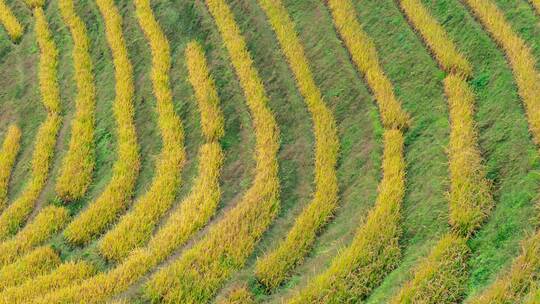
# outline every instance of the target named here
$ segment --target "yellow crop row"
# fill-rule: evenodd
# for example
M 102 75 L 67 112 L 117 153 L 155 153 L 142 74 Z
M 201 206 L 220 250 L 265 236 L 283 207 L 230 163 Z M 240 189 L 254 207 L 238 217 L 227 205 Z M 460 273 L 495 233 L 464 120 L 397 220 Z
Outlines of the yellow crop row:
M 85 25 L 76 13 L 73 0 L 60 0 L 58 4 L 62 18 L 70 29 L 73 41 L 73 47 L 72 54 L 74 66 L 74 76 L 78 92 L 76 99 L 76 113 L 71 125 L 71 136 L 68 150 L 63 159 L 56 182 L 56 191 L 59 197 L 67 201 L 71 201 L 82 197 L 86 192 L 91 182 L 95 162 L 94 147 L 94 128 L 95 86 L 93 74 L 93 66 L 89 51 L 90 47 Z
M 5 290 L 6 288 L 19 285 L 26 281 L 31 279 L 37 276 L 45 274 L 50 272 L 60 264 L 60 259 L 56 252 L 49 247 L 40 247 L 13 263 L 5 266 L 0 269 L 0 292 Z
M 520 303 L 534 282 L 537 275 L 540 270 L 540 232 L 537 232 L 534 236 L 525 241 L 523 245 L 521 254 L 513 261 L 508 271 L 503 272 L 501 276 L 485 290 L 467 303 L 474 304 L 495 304 Z
M 23 26 L 21 24 L 13 13 L 11 9 L 7 6 L 4 0 L 0 0 L 0 21 L 8 34 L 13 41 L 18 41 L 22 36 L 24 32 Z
M 449 199 L 450 211 L 450 223 L 454 231 L 461 235 L 468 237 L 482 225 L 493 206 L 493 202 L 490 192 L 490 184 L 485 178 L 485 173 L 482 164 L 482 158 L 478 148 L 477 135 L 474 126 L 474 116 L 473 111 L 474 95 L 467 83 L 461 76 L 450 74 L 444 80 L 445 88 L 450 110 L 451 128 L 449 146 L 449 166 L 451 181 L 451 187 Z
M 4 239 L 16 232 L 28 217 L 32 210 L 38 197 L 42 190 L 48 177 L 55 148 L 56 139 L 61 123 L 61 119 L 59 115 L 60 103 L 59 91 L 57 79 L 57 59 L 58 53 L 55 44 L 53 40 L 42 8 L 38 7 L 34 9 L 36 35 L 40 49 L 39 80 L 42 100 L 48 112 L 46 120 L 41 124 L 37 133 L 32 159 L 31 176 L 22 193 L 0 216 L 0 239 Z
M 407 126 L 410 119 L 408 114 L 403 110 L 399 101 L 394 95 L 393 86 L 384 73 L 380 65 L 376 49 L 372 41 L 363 30 L 356 17 L 355 10 L 350 0 L 328 0 L 327 3 L 331 10 L 335 27 L 342 38 L 350 53 L 352 58 L 358 69 L 364 76 L 375 97 L 379 110 L 383 126 L 388 129 L 399 128 L 403 128 Z
M 109 297 L 126 289 L 173 252 L 177 248 L 187 242 L 193 234 L 204 226 L 217 209 L 221 195 L 219 183 L 220 170 L 223 160 L 223 155 L 221 147 L 217 140 L 222 136 L 212 137 L 212 141 L 205 144 L 199 150 L 199 174 L 190 195 L 180 203 L 178 208 L 170 216 L 144 249 L 136 249 L 120 264 L 109 272 L 100 274 L 79 284 L 75 284 L 51 293 L 38 303 L 78 302 L 103 301 Z M 193 83 L 195 91 L 202 90 L 211 90 L 207 96 L 217 96 L 201 47 L 195 43 L 190 43 L 186 51 L 186 55 L 190 73 L 196 70 L 198 76 L 205 75 L 205 79 L 197 77 L 198 81 Z M 201 116 L 210 117 L 214 114 L 221 124 L 212 124 L 212 127 L 207 129 L 207 134 L 219 134 L 223 127 L 223 119 L 216 100 L 206 98 L 198 100 L 201 111 Z M 208 113 L 204 114 L 208 109 L 212 109 L 212 114 Z M 212 103 L 212 105 L 201 105 L 205 103 Z M 200 91 L 196 96 L 202 96 Z M 194 79 L 191 74 L 189 79 Z
M 135 0 L 137 18 L 150 44 L 152 52 L 152 80 L 157 103 L 158 123 L 161 133 L 163 150 L 157 162 L 156 171 L 152 184 L 148 192 L 136 201 L 132 210 L 122 218 L 118 225 L 106 234 L 99 244 L 100 253 L 108 259 L 120 260 L 126 257 L 133 248 L 142 246 L 151 236 L 153 230 L 159 219 L 170 207 L 174 202 L 181 177 L 181 171 L 185 158 L 183 132 L 181 122 L 174 110 L 171 91 L 169 85 L 170 54 L 168 41 L 162 32 L 152 13 L 149 0 Z
M 0 153 L 0 212 L 6 207 L 7 203 L 7 199 L 9 183 L 14 163 L 19 152 L 20 146 L 21 130 L 15 125 L 11 125 L 8 129 L 5 136 Z
M 199 176 L 191 193 L 180 205 L 145 248 L 133 250 L 123 262 L 108 272 L 100 274 L 78 284 L 73 284 L 67 287 L 52 291 L 41 299 L 37 299 L 35 303 L 70 303 L 102 301 L 118 293 L 123 292 L 174 251 L 174 249 L 186 243 L 193 234 L 204 226 L 217 208 L 220 199 L 219 180 L 219 170 L 222 164 L 222 153 L 219 144 L 215 142 L 201 146 L 199 165 Z
M 470 251 L 466 242 L 466 238 L 453 233 L 449 233 L 441 238 L 431 252 L 429 256 L 419 264 L 415 273 L 414 278 L 405 285 L 397 296 L 392 299 L 390 303 L 396 304 L 413 303 L 459 303 L 465 290 L 467 279 L 467 259 Z
M 39 72 L 38 76 L 40 89 L 41 93 L 42 101 L 46 109 L 49 114 L 59 114 L 60 110 L 60 96 L 57 78 L 58 51 L 43 10 L 40 6 L 34 9 L 35 25 L 35 32 L 37 41 L 40 49 Z
M 444 30 L 430 14 L 419 0 L 401 0 L 400 4 L 412 24 L 420 33 L 443 69 L 450 73 L 444 80 L 445 92 L 448 100 L 451 125 L 448 153 L 450 174 L 449 215 L 452 232 L 443 237 L 432 250 L 429 256 L 417 265 L 413 278 L 403 286 L 398 294 L 392 299 L 391 303 L 457 303 L 463 295 L 467 276 L 466 263 L 469 251 L 466 241 L 484 222 L 493 206 L 493 201 L 490 191 L 490 184 L 486 179 L 478 144 L 474 121 L 474 94 L 468 85 L 465 78 L 471 76 L 472 70 L 469 63 L 458 51 Z
M 512 29 L 510 25 L 506 20 L 504 15 L 492 1 L 488 0 L 465 0 L 475 15 L 489 32 L 498 44 L 504 49 L 513 71 L 519 93 L 525 105 L 530 129 L 536 144 L 540 144 L 540 96 L 538 93 L 540 90 L 540 77 L 535 69 L 536 63 L 530 49 L 525 43 Z
M 335 121 L 332 113 L 326 106 L 319 89 L 315 83 L 302 45 L 298 38 L 294 29 L 294 24 L 280 0 L 258 0 L 265 12 L 276 35 L 282 50 L 295 76 L 299 90 L 303 97 L 312 117 L 316 143 L 315 150 L 315 191 L 313 199 L 297 218 L 294 225 L 280 244 L 256 263 L 256 278 L 269 289 L 277 288 L 287 277 L 297 264 L 299 264 L 308 253 L 320 230 L 327 222 L 337 207 L 338 201 L 337 193 L 338 189 L 336 170 L 336 165 L 339 146 Z
M 44 294 L 50 290 L 60 288 L 72 284 L 78 284 L 84 279 L 89 277 L 96 272 L 95 271 L 94 267 L 85 262 L 69 262 L 59 266 L 59 267 L 50 273 L 41 275 L 27 281 L 17 286 L 7 288 L 2 292 L 0 294 L 0 304 L 16 304 L 29 303 L 31 300 Z
M 271 111 L 267 108 L 268 98 L 257 71 L 253 68 L 253 63 L 243 38 L 228 5 L 222 0 L 207 0 L 206 4 L 216 23 L 239 79 L 252 115 L 256 141 L 256 175 L 253 184 L 238 204 L 210 229 L 204 237 L 176 261 L 153 275 L 145 288 L 146 296 L 154 300 L 161 299 L 166 302 L 192 303 L 209 301 L 230 275 L 241 267 L 252 252 L 257 242 L 275 217 L 279 204 L 278 166 L 276 156 L 279 147 L 278 140 L 278 127 Z
M 365 223 L 360 227 L 353 240 L 352 244 L 333 259 L 329 269 L 313 279 L 300 293 L 291 299 L 289 303 L 358 303 L 368 295 L 372 289 L 379 285 L 387 274 L 397 266 L 401 256 L 401 252 L 398 241 L 401 234 L 400 223 L 400 211 L 405 189 L 405 162 L 403 153 L 404 141 L 402 133 L 396 129 L 384 131 L 384 148 L 382 169 L 383 177 L 379 185 L 377 200 L 375 206 L 368 215 Z
M 539 77 L 535 69 L 536 63 L 530 49 L 520 37 L 514 32 L 502 13 L 494 3 L 488 0 L 465 0 L 469 7 L 474 14 L 490 33 L 494 39 L 503 49 L 512 68 L 520 96 L 524 102 L 528 118 L 529 127 L 536 143 L 540 144 L 540 99 L 537 93 L 540 89 Z M 522 254 L 514 261 L 509 271 L 499 278 L 482 293 L 474 298 L 470 303 L 515 303 L 519 302 L 533 282 L 531 278 L 540 268 L 540 262 L 538 258 L 540 251 L 540 234 L 538 234 L 525 243 Z
M 56 233 L 65 226 L 69 218 L 69 214 L 67 209 L 60 207 L 52 206 L 48 206 L 41 211 L 31 223 L 30 223 L 13 238 L 1 243 L 0 244 L 0 267 L 10 263 L 34 247 L 40 244 Z
M 420 0 L 398 0 L 403 11 L 412 25 L 423 37 L 426 44 L 432 51 L 436 60 L 443 69 L 450 73 L 459 74 L 467 78 L 472 75 L 472 69 L 469 63 L 458 50 L 441 25 L 434 19 L 423 5 Z
M 115 5 L 113 0 L 95 0 L 103 17 L 106 28 L 106 37 L 111 50 L 115 69 L 115 89 L 116 95 L 113 108 L 117 126 L 117 160 L 114 165 L 112 178 L 106 188 L 96 200 L 90 203 L 89 207 L 81 212 L 66 228 L 64 235 L 69 242 L 75 244 L 83 244 L 88 242 L 96 235 L 104 231 L 127 206 L 131 198 L 139 171 L 140 164 L 138 146 L 134 120 L 134 107 L 133 102 L 134 90 L 132 65 L 128 56 L 126 45 L 122 33 L 122 19 Z
M 219 98 L 212 79 L 210 76 L 203 50 L 199 44 L 195 42 L 190 42 L 186 47 L 185 56 L 186 54 L 186 63 L 189 74 L 189 80 L 194 90 L 201 118 L 202 132 L 208 142 L 220 139 L 224 133 L 224 119 L 219 106 Z

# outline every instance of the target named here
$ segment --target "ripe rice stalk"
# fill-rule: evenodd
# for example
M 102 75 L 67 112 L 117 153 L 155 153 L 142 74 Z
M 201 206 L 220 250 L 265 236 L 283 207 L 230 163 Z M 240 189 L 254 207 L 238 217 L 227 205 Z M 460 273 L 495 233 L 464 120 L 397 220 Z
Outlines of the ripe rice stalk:
M 0 213 L 7 206 L 8 192 L 9 182 L 12 172 L 14 164 L 20 149 L 20 145 L 21 131 L 15 124 L 10 125 L 6 133 L 0 152 Z
M 257 262 L 255 271 L 258 281 L 269 289 L 277 288 L 309 252 L 320 231 L 330 219 L 338 205 L 338 188 L 336 168 L 339 146 L 335 121 L 332 112 L 327 107 L 315 82 L 302 45 L 294 29 L 294 24 L 280 0 L 258 0 L 265 12 L 276 35 L 282 50 L 296 79 L 297 86 L 304 99 L 312 118 L 313 122 L 316 143 L 315 148 L 315 192 L 312 200 L 297 218 L 293 226 L 284 239 L 280 241 L 278 245 Z
M 540 96 L 538 93 L 540 90 L 540 79 L 535 69 L 536 61 L 530 49 L 520 37 L 515 33 L 503 14 L 496 5 L 490 0 L 463 0 L 469 7 L 471 11 L 500 46 L 504 51 L 512 69 L 517 86 L 519 94 L 524 103 L 528 119 L 529 127 L 536 144 L 540 144 Z
M 32 211 L 41 192 L 47 180 L 52 162 L 56 140 L 61 123 L 61 119 L 59 114 L 60 108 L 60 100 L 59 89 L 57 79 L 57 62 L 58 52 L 49 29 L 47 21 L 42 8 L 36 7 L 34 10 L 36 36 L 40 50 L 40 54 L 39 71 L 38 76 L 42 101 L 47 111 L 47 118 L 40 126 L 37 132 L 31 164 L 30 177 L 25 186 L 20 196 L 6 208 L 0 216 L 0 239 L 5 239 L 15 233 L 24 223 Z
M 102 255 L 108 259 L 119 261 L 126 257 L 133 248 L 140 247 L 147 242 L 159 220 L 174 202 L 180 184 L 182 168 L 186 157 L 184 149 L 184 138 L 182 124 L 174 109 L 169 77 L 170 63 L 170 55 L 169 44 L 154 16 L 148 0 L 135 0 L 135 4 L 137 17 L 150 45 L 152 52 L 152 68 L 151 75 L 157 106 L 158 124 L 162 139 L 163 149 L 157 161 L 156 170 L 150 189 L 134 203 L 132 210 L 122 217 L 119 223 L 104 236 L 98 246 Z
M 276 156 L 279 147 L 278 138 L 278 128 L 274 117 L 267 106 L 268 98 L 257 71 L 253 67 L 252 60 L 231 10 L 223 0 L 207 0 L 206 5 L 215 21 L 245 94 L 247 103 L 252 115 L 256 141 L 256 175 L 252 185 L 244 195 L 240 202 L 212 227 L 204 237 L 174 262 L 156 273 L 145 286 L 145 296 L 153 301 L 189 303 L 210 301 L 232 273 L 242 267 L 262 235 L 276 216 L 279 205 L 279 184 L 277 175 L 278 167 Z
M 89 51 L 90 43 L 87 35 L 86 26 L 76 12 L 73 0 L 60 0 L 58 3 L 60 12 L 64 22 L 70 30 L 73 42 L 72 54 L 74 67 L 74 76 L 77 89 L 77 94 L 75 102 L 76 108 L 75 116 L 71 124 L 71 135 L 68 149 L 63 159 L 56 181 L 56 194 L 65 201 L 73 201 L 83 197 L 92 181 L 92 176 L 95 164 L 94 128 L 95 120 L 95 105 L 96 91 L 93 73 L 93 65 Z
M 458 50 L 443 28 L 429 13 L 420 0 L 398 0 L 400 6 L 409 21 L 415 29 L 422 37 L 426 45 L 429 47 L 439 64 L 446 72 L 461 75 L 466 78 L 470 77 L 472 73 L 472 68 L 470 64 Z
M 7 33 L 10 37 L 12 41 L 16 42 L 19 41 L 24 33 L 24 29 L 20 22 L 19 22 L 11 9 L 7 5 L 4 0 L 0 0 L 0 22 L 3 26 Z
M 221 196 L 219 181 L 223 158 L 223 153 L 220 145 L 217 141 L 222 137 L 208 136 L 219 134 L 223 127 L 221 123 L 207 129 L 207 138 L 212 140 L 200 147 L 199 156 L 199 172 L 193 188 L 188 196 L 170 216 L 164 224 L 150 240 L 147 246 L 142 249 L 135 249 L 120 264 L 109 271 L 95 276 L 78 284 L 74 284 L 57 290 L 53 290 L 45 296 L 35 301 L 38 303 L 89 302 L 94 301 L 101 302 L 114 295 L 124 291 L 167 257 L 177 248 L 187 242 L 193 234 L 201 229 L 216 212 Z M 197 75 L 207 77 L 203 79 L 197 76 L 198 81 L 193 83 L 194 90 L 215 90 L 214 82 L 211 78 L 200 45 L 191 42 L 186 49 L 186 56 L 190 73 L 197 70 Z M 217 101 L 208 96 L 217 96 L 217 92 L 207 92 L 204 99 L 199 99 L 197 104 L 212 103 L 199 107 L 202 112 L 212 108 L 212 115 L 222 116 L 221 110 L 215 108 Z M 201 116 L 210 117 L 210 112 L 205 115 L 201 112 Z M 201 91 L 195 96 L 201 96 Z M 192 74 L 189 79 L 194 79 Z
M 96 200 L 90 203 L 88 207 L 76 216 L 63 232 L 69 243 L 80 245 L 88 243 L 92 238 L 101 233 L 113 222 L 117 219 L 118 214 L 125 210 L 133 193 L 140 166 L 139 150 L 134 122 L 134 107 L 133 100 L 134 94 L 133 71 L 122 32 L 122 19 L 115 5 L 113 0 L 97 0 L 96 3 L 103 17 L 106 28 L 106 37 L 111 50 L 115 69 L 115 87 L 116 95 L 113 107 L 114 114 L 117 124 L 117 159 L 113 167 L 112 177 L 105 189 Z
M 383 126 L 387 129 L 399 128 L 398 129 L 406 128 L 409 123 L 410 119 L 409 115 L 402 109 L 400 101 L 396 97 L 394 93 L 393 86 L 384 73 L 378 59 L 377 51 L 374 44 L 370 38 L 363 30 L 357 19 L 353 6 L 350 0 L 328 0 L 327 4 L 332 14 L 335 27 L 349 51 L 354 62 L 358 70 L 362 73 L 376 100 Z
M 533 286 L 534 282 L 537 281 L 540 270 L 540 232 L 537 232 L 536 234 L 524 242 L 519 256 L 515 258 L 509 268 L 501 273 L 498 278 L 483 291 L 466 303 L 473 304 L 496 304 L 519 303 L 523 300 L 527 293 Z
M 227 298 L 222 300 L 217 303 L 221 304 L 254 304 L 256 303 L 254 298 L 252 294 L 249 290 L 247 286 L 244 284 L 243 285 L 237 286 L 228 294 Z
M 11 263 L 22 255 L 39 245 L 61 230 L 67 223 L 69 219 L 69 213 L 66 208 L 54 206 L 49 206 L 41 210 L 34 220 L 26 225 L 19 233 L 9 240 L 0 243 L 0 267 Z
M 4 291 L 0 293 L 0 303 L 3 304 L 24 303 L 28 303 L 33 299 L 42 295 L 52 289 L 57 289 L 72 284 L 78 284 L 84 279 L 89 277 L 96 272 L 95 271 L 94 267 L 85 262 L 69 262 L 61 265 L 52 272 L 38 276 L 23 283 L 17 286 L 8 287 Z
M 37 276 L 49 273 L 60 264 L 60 259 L 57 253 L 49 247 L 40 247 L 13 263 L 3 267 L 0 270 L 0 292 L 5 291 L 7 287 L 17 286 Z
M 397 267 L 401 258 L 401 250 L 398 242 L 401 234 L 400 221 L 400 211 L 405 189 L 405 162 L 403 153 L 404 141 L 401 131 L 393 129 L 384 131 L 384 148 L 382 169 L 383 177 L 379 185 L 378 196 L 374 207 L 369 213 L 365 222 L 359 228 L 351 244 L 343 250 L 333 259 L 329 268 L 314 278 L 297 294 L 290 299 L 288 303 L 358 303 L 367 297 L 373 289 L 379 285 L 388 273 Z
M 412 303 L 424 304 L 431 303 L 459 303 L 462 299 L 465 292 L 468 275 L 467 268 L 467 260 L 470 253 L 470 250 L 466 242 L 466 238 L 453 233 L 449 233 L 440 239 L 432 250 L 427 258 L 417 265 L 413 279 L 409 281 L 401 288 L 399 293 L 389 302 L 393 304 Z

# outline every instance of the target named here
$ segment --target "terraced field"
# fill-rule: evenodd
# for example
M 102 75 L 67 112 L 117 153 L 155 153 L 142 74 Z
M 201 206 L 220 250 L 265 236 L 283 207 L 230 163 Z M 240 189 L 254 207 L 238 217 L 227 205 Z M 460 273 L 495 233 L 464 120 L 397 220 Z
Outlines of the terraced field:
M 330 303 L 408 304 L 441 303 L 540 303 L 540 233 L 538 204 L 540 179 L 540 0 L 135 0 L 0 0 L 0 182 L 0 303 Z

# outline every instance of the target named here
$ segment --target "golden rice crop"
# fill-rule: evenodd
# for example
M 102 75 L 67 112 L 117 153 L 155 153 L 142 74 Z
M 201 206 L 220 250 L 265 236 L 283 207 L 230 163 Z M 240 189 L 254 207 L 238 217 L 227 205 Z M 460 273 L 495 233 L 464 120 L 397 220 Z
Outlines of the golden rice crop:
M 0 291 L 4 291 L 8 287 L 20 285 L 20 284 L 37 276 L 45 274 L 50 272 L 60 264 L 60 259 L 56 252 L 49 247 L 40 247 L 15 262 L 0 269 Z
M 7 198 L 9 182 L 14 164 L 20 148 L 20 144 L 21 132 L 19 128 L 15 125 L 10 125 L 6 133 L 2 146 L 0 153 L 0 212 L 6 207 L 7 203 Z
M 60 96 L 57 78 L 58 51 L 43 10 L 41 7 L 36 7 L 33 11 L 35 19 L 35 32 L 40 51 L 39 70 L 38 77 L 42 101 L 46 109 L 49 114 L 59 114 L 60 110 Z
M 188 70 L 189 80 L 194 90 L 201 118 L 202 132 L 208 142 L 220 139 L 224 133 L 224 119 L 219 107 L 219 99 L 213 80 L 210 76 L 203 50 L 201 46 L 195 42 L 190 42 L 186 47 L 185 53 L 186 63 Z
M 506 20 L 505 16 L 491 0 L 465 0 L 474 14 L 489 32 L 497 43 L 503 48 L 507 58 L 513 70 L 514 77 L 518 88 L 518 92 L 524 102 L 528 118 L 529 127 L 533 136 L 535 143 L 540 145 L 540 96 L 538 93 L 540 90 L 540 77 L 535 69 L 536 61 L 530 49 L 520 37 L 513 31 L 511 26 Z
M 449 233 L 440 239 L 436 245 L 431 251 L 430 255 L 418 265 L 413 279 L 404 286 L 396 297 L 392 299 L 390 303 L 400 304 L 407 303 L 457 303 L 461 300 L 466 288 L 467 276 L 467 260 L 470 250 L 466 243 L 466 238 L 453 233 Z
M 400 6 L 410 22 L 423 38 L 427 46 L 430 48 L 439 64 L 443 69 L 450 73 L 459 74 L 467 78 L 471 76 L 472 69 L 469 63 L 457 49 L 453 42 L 448 36 L 446 32 L 438 22 L 434 19 L 423 5 L 420 0 L 398 0 Z
M 25 282 L 20 285 L 7 288 L 0 293 L 0 304 L 27 303 L 33 299 L 42 295 L 49 291 L 61 288 L 70 284 L 77 284 L 86 278 L 90 277 L 95 271 L 94 267 L 85 262 L 68 262 L 61 265 L 52 272 L 38 276 Z
M 74 66 L 74 76 L 77 88 L 76 107 L 76 113 L 71 125 L 71 134 L 68 151 L 64 157 L 56 181 L 56 191 L 58 196 L 64 200 L 69 201 L 81 198 L 86 192 L 91 182 L 95 162 L 94 147 L 94 129 L 95 87 L 92 62 L 89 52 L 90 47 L 85 25 L 76 13 L 73 0 L 60 0 L 58 4 L 62 18 L 70 30 L 73 41 L 73 47 L 72 54 Z
M 540 232 L 537 232 L 535 235 L 524 242 L 521 253 L 512 263 L 510 267 L 507 271 L 503 271 L 497 280 L 489 286 L 482 292 L 473 298 L 467 303 L 474 304 L 495 304 L 518 303 L 522 300 L 534 282 L 534 279 L 540 270 Z
M 294 30 L 294 25 L 282 3 L 278 0 L 259 0 L 279 41 L 281 48 L 295 76 L 299 90 L 302 95 L 309 110 L 313 121 L 316 145 L 315 150 L 315 191 L 313 199 L 297 218 L 294 225 L 285 238 L 256 264 L 256 278 L 268 288 L 272 289 L 278 286 L 286 279 L 290 272 L 308 253 L 319 232 L 332 215 L 338 204 L 338 188 L 336 172 L 336 165 L 339 146 L 335 121 L 332 113 L 326 106 L 319 89 L 315 83 L 303 47 Z
M 289 303 L 358 303 L 368 295 L 372 289 L 379 285 L 387 274 L 397 266 L 401 257 L 401 252 L 398 241 L 401 234 L 400 223 L 400 211 L 405 189 L 405 162 L 403 154 L 403 134 L 396 129 L 384 131 L 384 148 L 382 169 L 383 177 L 379 185 L 377 200 L 375 206 L 369 213 L 365 223 L 361 225 L 354 238 L 351 245 L 341 252 L 333 259 L 329 268 L 309 282 L 307 286 L 291 299 Z
M 55 44 L 53 40 L 42 8 L 38 7 L 34 9 L 36 35 L 40 51 L 39 73 L 38 77 L 39 79 L 40 89 L 43 103 L 48 112 L 46 120 L 41 124 L 37 132 L 32 159 L 30 178 L 20 196 L 13 202 L 9 206 L 0 216 L 0 239 L 4 239 L 13 234 L 17 231 L 27 218 L 31 212 L 37 199 L 43 188 L 47 179 L 53 156 L 57 136 L 61 123 L 61 119 L 59 115 L 60 105 L 59 91 L 56 72 L 57 72 L 57 59 L 58 53 Z
M 68 210 L 62 207 L 48 206 L 41 210 L 34 220 L 28 224 L 14 237 L 4 242 L 0 243 L 0 267 L 12 262 L 17 258 L 34 247 L 40 244 L 56 233 L 65 226 L 69 218 Z
M 205 144 L 201 147 L 199 165 L 199 175 L 191 193 L 172 214 L 164 225 L 143 249 L 134 249 L 122 263 L 108 272 L 102 273 L 80 283 L 71 285 L 53 292 L 37 300 L 36 303 L 62 303 L 102 301 L 113 295 L 124 291 L 142 277 L 150 270 L 172 253 L 174 249 L 186 243 L 193 234 L 204 226 L 217 208 L 221 194 L 219 187 L 219 171 L 221 167 L 223 157 L 220 146 L 217 142 Z
M 331 11 L 336 29 L 342 38 L 351 55 L 352 59 L 360 72 L 364 75 L 367 83 L 371 89 L 378 105 L 383 126 L 388 129 L 397 128 L 403 128 L 407 126 L 409 122 L 409 115 L 402 108 L 399 100 L 395 97 L 392 84 L 385 75 L 379 62 L 377 51 L 373 42 L 363 30 L 355 15 L 353 6 L 350 0 L 328 0 L 327 3 Z
M 493 206 L 489 183 L 486 179 L 481 156 L 477 142 L 477 136 L 474 126 L 474 116 L 473 112 L 474 96 L 466 81 L 458 75 L 450 74 L 444 79 L 445 89 L 448 100 L 450 112 L 451 128 L 449 147 L 449 164 L 451 187 L 449 198 L 450 212 L 450 223 L 454 231 L 463 236 L 469 236 L 484 222 Z
M 449 207 L 452 232 L 444 236 L 431 251 L 430 255 L 417 266 L 412 279 L 403 286 L 397 296 L 392 299 L 392 303 L 457 303 L 464 294 L 467 276 L 466 261 L 469 250 L 466 241 L 484 222 L 493 206 L 493 200 L 490 193 L 490 184 L 486 179 L 478 144 L 474 121 L 474 94 L 468 85 L 465 78 L 471 76 L 472 69 L 469 63 L 459 52 L 442 27 L 429 13 L 419 0 L 400 0 L 401 7 L 414 27 L 419 31 L 425 43 L 431 50 L 434 57 L 443 69 L 450 73 L 444 80 L 445 92 L 448 100 L 451 125 L 449 145 L 448 149 L 450 180 Z
M 13 41 L 18 41 L 22 36 L 24 32 L 23 26 L 21 24 L 13 13 L 11 9 L 7 6 L 4 0 L 0 0 L 0 22 L 4 27 L 4 28 L 10 37 Z
M 104 231 L 128 205 L 138 176 L 140 164 L 138 146 L 134 120 L 134 109 L 133 100 L 134 90 L 132 66 L 127 51 L 125 41 L 122 34 L 122 19 L 115 5 L 113 0 L 97 0 L 96 3 L 103 17 L 106 28 L 106 37 L 111 50 L 115 69 L 115 89 L 116 95 L 113 107 L 114 114 L 117 124 L 117 160 L 114 165 L 112 178 L 106 188 L 96 200 L 90 203 L 88 207 L 80 213 L 66 228 L 64 235 L 70 243 L 79 244 L 87 243 L 96 235 Z
M 209 301 L 232 273 L 241 267 L 252 252 L 256 244 L 275 216 L 279 205 L 279 184 L 277 176 L 278 166 L 276 156 L 279 147 L 278 140 L 278 129 L 274 117 L 267 107 L 268 99 L 258 73 L 254 68 L 244 40 L 228 6 L 223 0 L 207 0 L 206 4 L 215 21 L 245 94 L 247 103 L 250 109 L 255 127 L 256 147 L 256 175 L 253 184 L 238 204 L 213 226 L 205 236 L 175 262 L 156 273 L 145 286 L 146 296 L 153 300 L 161 299 L 166 302 L 176 302 L 185 303 Z
M 158 121 L 163 143 L 163 150 L 157 162 L 156 171 L 151 187 L 142 197 L 135 202 L 134 207 L 128 214 L 124 216 L 115 228 L 109 231 L 99 243 L 99 248 L 102 255 L 109 259 L 120 260 L 126 257 L 133 248 L 142 246 L 150 237 L 155 226 L 160 218 L 170 207 L 175 199 L 181 176 L 181 171 L 185 158 L 183 132 L 181 121 L 174 111 L 171 91 L 169 85 L 170 55 L 168 40 L 163 33 L 153 15 L 149 0 L 135 0 L 137 18 L 150 44 L 152 52 L 152 80 L 157 103 Z
M 217 303 L 221 304 L 254 304 L 256 303 L 251 292 L 248 289 L 246 285 L 240 285 L 242 286 L 237 286 L 228 294 L 227 298 L 222 300 Z
M 134 249 L 122 263 L 108 272 L 100 274 L 79 284 L 75 284 L 51 293 L 42 299 L 40 303 L 46 303 L 92 301 L 102 301 L 115 294 L 123 291 L 172 253 L 174 249 L 186 243 L 194 233 L 202 228 L 216 211 L 221 195 L 219 183 L 220 170 L 223 160 L 223 155 L 221 147 L 217 141 L 220 137 L 207 136 L 207 140 L 212 140 L 201 147 L 199 153 L 199 173 L 194 186 L 189 196 L 181 202 L 179 206 L 170 216 L 165 223 L 150 240 L 147 246 L 143 249 Z M 214 83 L 210 76 L 201 46 L 191 42 L 186 50 L 187 59 L 191 74 L 195 69 L 198 76 L 205 75 L 204 79 L 200 78 L 193 84 L 195 91 L 202 89 L 215 91 Z M 206 98 L 198 100 L 202 114 L 209 109 L 213 109 L 212 115 L 223 116 L 218 107 L 218 101 Z M 206 129 L 208 134 L 220 134 L 219 130 L 223 130 L 223 124 L 209 124 L 210 127 Z M 208 96 L 217 96 L 217 92 L 207 92 Z M 202 105 L 205 103 L 212 103 L 212 105 Z M 216 120 L 223 122 L 223 118 Z
M 463 295 L 467 277 L 466 264 L 467 254 L 469 250 L 466 241 L 481 225 L 485 220 L 493 206 L 489 182 L 486 180 L 480 152 L 478 148 L 476 131 L 474 127 L 473 114 L 474 95 L 462 75 L 451 74 L 446 77 L 444 83 L 450 111 L 451 128 L 449 146 L 450 189 L 449 199 L 451 232 L 439 241 L 428 257 L 417 266 L 413 279 L 403 286 L 398 295 L 394 298 L 392 303 L 457 303 Z

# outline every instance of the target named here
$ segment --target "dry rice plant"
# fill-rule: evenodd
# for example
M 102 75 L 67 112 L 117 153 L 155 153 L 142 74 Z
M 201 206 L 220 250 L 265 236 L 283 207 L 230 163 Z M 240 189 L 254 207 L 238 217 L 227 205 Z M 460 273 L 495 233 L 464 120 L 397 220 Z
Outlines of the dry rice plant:
M 294 225 L 285 238 L 277 246 L 256 263 L 256 278 L 269 289 L 277 288 L 309 252 L 319 232 L 329 220 L 338 204 L 338 186 L 336 172 L 336 167 L 339 145 L 335 121 L 332 113 L 326 106 L 319 89 L 315 83 L 303 47 L 294 30 L 294 24 L 280 0 L 259 0 L 279 41 L 281 48 L 295 76 L 298 87 L 310 112 L 313 121 L 316 144 L 315 149 L 315 191 L 313 199 L 297 218 Z
M 118 214 L 125 210 L 131 198 L 139 171 L 140 164 L 137 137 L 134 122 L 134 109 L 133 100 L 134 90 L 132 65 L 128 56 L 125 41 L 122 34 L 122 20 L 113 0 L 97 0 L 96 2 L 103 17 L 106 28 L 106 37 L 111 50 L 115 69 L 115 90 L 116 94 L 113 109 L 117 125 L 117 159 L 113 169 L 113 175 L 107 187 L 95 201 L 91 202 L 87 208 L 80 213 L 66 228 L 64 235 L 69 242 L 75 244 L 84 244 L 88 242 L 95 236 L 101 233 L 113 222 L 117 219 Z

